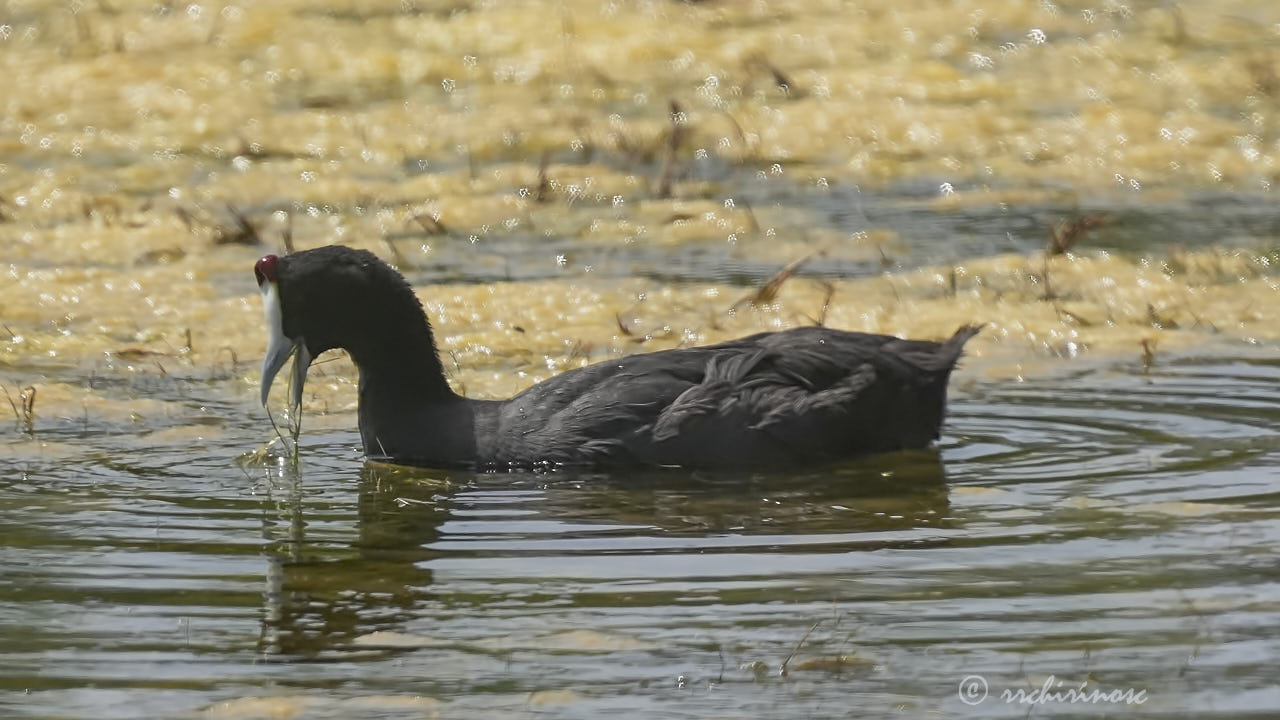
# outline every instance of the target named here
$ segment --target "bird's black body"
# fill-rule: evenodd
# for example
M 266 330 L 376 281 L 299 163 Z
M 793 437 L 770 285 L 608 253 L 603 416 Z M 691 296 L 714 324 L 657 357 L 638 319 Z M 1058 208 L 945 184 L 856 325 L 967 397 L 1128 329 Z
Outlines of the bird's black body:
M 963 327 L 944 343 L 809 327 L 755 335 L 720 344 L 626 356 L 562 373 L 501 402 L 460 398 L 448 387 L 421 304 L 401 276 L 368 252 L 333 246 L 270 259 L 278 286 L 284 337 L 315 356 L 332 347 L 348 350 L 359 369 L 359 423 L 367 456 L 418 465 L 492 468 L 536 465 L 742 467 L 813 464 L 870 453 L 924 447 L 938 437 L 944 414 L 948 379 L 965 343 L 979 328 Z

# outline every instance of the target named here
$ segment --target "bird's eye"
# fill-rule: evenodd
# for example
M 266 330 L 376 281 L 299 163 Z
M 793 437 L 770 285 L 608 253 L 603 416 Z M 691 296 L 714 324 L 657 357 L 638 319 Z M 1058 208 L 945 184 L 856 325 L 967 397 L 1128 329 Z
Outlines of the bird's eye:
M 254 267 L 254 271 L 258 286 L 262 286 L 266 282 L 277 282 L 277 265 L 278 257 L 272 254 L 264 256 L 258 260 Z

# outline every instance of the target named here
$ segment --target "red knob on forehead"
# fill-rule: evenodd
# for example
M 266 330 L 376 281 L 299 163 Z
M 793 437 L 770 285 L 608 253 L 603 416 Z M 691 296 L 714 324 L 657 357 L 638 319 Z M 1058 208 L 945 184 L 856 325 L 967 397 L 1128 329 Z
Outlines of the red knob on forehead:
M 277 267 L 278 257 L 272 254 L 264 256 L 258 260 L 254 267 L 254 271 L 258 286 L 262 286 L 264 282 L 277 282 Z

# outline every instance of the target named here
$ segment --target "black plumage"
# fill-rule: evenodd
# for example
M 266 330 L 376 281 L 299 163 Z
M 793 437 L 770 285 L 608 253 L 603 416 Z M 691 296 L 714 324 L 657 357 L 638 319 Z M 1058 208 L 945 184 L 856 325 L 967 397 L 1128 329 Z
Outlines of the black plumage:
M 869 453 L 925 447 L 940 435 L 949 376 L 965 344 L 980 328 L 966 325 L 943 343 L 811 327 L 758 334 L 719 344 L 625 356 L 562 373 L 501 402 L 458 397 L 446 382 L 428 321 L 416 296 L 398 273 L 368 252 L 332 246 L 259 261 L 258 272 L 266 299 L 269 284 L 277 285 L 283 336 L 306 362 L 331 348 L 346 348 L 359 368 L 359 424 L 368 457 L 431 466 L 511 467 L 536 465 L 739 467 L 815 464 Z M 283 359 L 264 370 L 264 396 Z

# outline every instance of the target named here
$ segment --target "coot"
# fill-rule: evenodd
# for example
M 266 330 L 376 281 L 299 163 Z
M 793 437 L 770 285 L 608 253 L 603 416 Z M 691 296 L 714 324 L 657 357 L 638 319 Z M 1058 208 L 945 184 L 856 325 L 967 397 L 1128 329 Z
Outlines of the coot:
M 719 344 L 625 356 L 562 373 L 503 401 L 477 400 L 456 395 L 446 381 L 430 325 L 417 296 L 399 273 L 367 251 L 329 246 L 278 257 L 270 254 L 257 261 L 254 271 L 263 297 L 270 340 L 263 368 L 261 398 L 265 407 L 272 382 L 290 355 L 294 355 L 291 406 L 299 406 L 308 364 L 327 349 L 345 348 L 359 369 L 359 430 L 368 458 L 416 465 L 485 468 L 556 466 L 679 466 L 708 468 L 812 465 L 869 453 L 925 447 L 940 435 L 949 376 L 965 344 L 980 328 L 966 325 L 942 343 L 813 327 L 761 333 Z

